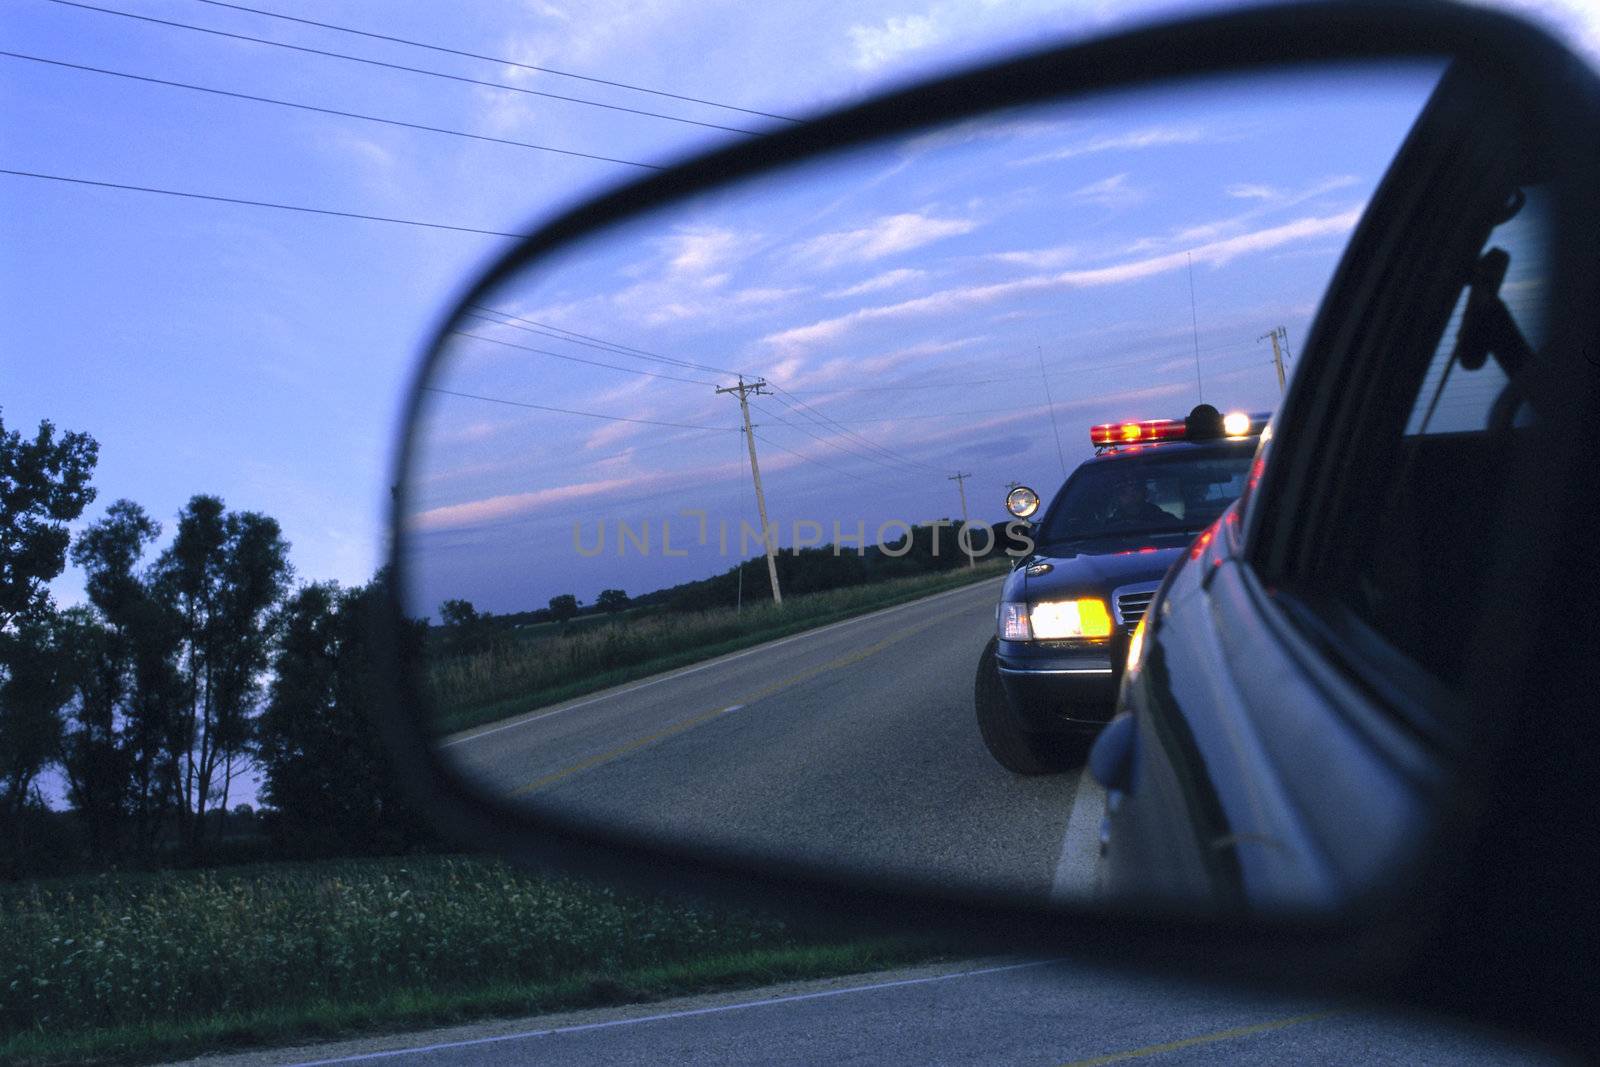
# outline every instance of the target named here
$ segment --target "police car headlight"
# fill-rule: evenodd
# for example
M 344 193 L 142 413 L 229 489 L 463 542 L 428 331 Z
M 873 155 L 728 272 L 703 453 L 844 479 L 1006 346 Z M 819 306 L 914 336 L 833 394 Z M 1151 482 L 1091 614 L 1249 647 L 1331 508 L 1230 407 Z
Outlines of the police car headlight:
M 1032 604 L 1008 603 L 1001 606 L 999 628 L 1001 639 L 1015 641 L 1077 639 L 1101 639 L 1111 637 L 1113 626 L 1105 600 L 1088 597 L 1061 601 L 1045 601 Z

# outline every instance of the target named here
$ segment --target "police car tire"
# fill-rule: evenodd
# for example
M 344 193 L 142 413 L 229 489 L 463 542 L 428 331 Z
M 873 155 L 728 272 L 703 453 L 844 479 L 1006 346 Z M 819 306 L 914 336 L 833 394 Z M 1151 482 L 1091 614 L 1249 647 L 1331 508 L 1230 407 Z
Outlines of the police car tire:
M 992 638 L 981 656 L 975 679 L 974 696 L 976 715 L 981 736 L 990 753 L 1003 767 L 1017 774 L 1035 776 L 1060 772 L 1071 766 L 1076 748 L 1071 737 L 1027 731 L 1020 715 L 1013 709 L 1000 681 L 996 652 L 997 640 Z

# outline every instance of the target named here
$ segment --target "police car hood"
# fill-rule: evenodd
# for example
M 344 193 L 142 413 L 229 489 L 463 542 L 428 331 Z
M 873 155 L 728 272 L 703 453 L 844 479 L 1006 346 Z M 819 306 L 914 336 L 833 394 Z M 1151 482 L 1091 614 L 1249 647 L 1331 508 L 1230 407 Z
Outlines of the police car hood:
M 1193 539 L 1192 533 L 1147 538 L 1132 546 L 1125 540 L 1100 540 L 1041 546 L 1019 571 L 1026 596 L 1016 598 L 1036 601 L 1061 596 L 1093 594 L 1108 596 L 1113 589 L 1133 583 L 1159 580 Z M 1042 569 L 1039 564 L 1049 564 L 1049 570 L 1036 574 Z

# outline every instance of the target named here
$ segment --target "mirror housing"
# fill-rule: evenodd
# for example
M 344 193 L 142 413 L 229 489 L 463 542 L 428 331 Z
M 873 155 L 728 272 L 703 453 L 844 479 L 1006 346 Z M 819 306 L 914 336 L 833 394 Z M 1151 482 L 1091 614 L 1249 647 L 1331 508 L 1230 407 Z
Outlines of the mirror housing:
M 1275 982 L 1288 987 L 1386 994 L 1418 1007 L 1474 1014 L 1565 1040 L 1592 1040 L 1596 1015 L 1583 977 L 1597 950 L 1596 905 L 1580 880 L 1551 879 L 1532 859 L 1541 843 L 1558 856 L 1562 826 L 1586 847 L 1595 841 L 1595 799 L 1559 784 L 1586 778 L 1600 751 L 1592 716 L 1556 737 L 1530 737 L 1534 726 L 1515 723 L 1518 760 L 1487 749 L 1470 769 L 1504 808 L 1458 811 L 1417 891 L 1371 923 L 1221 920 L 1129 910 L 1025 908 L 968 895 L 937 898 L 893 884 L 843 884 L 779 862 L 753 866 L 736 856 L 668 847 L 553 814 L 535 819 L 471 788 L 440 760 L 421 707 L 420 664 L 399 659 L 402 606 L 397 596 L 384 621 L 395 656 L 389 714 L 380 723 L 402 778 L 444 830 L 459 840 L 542 866 L 662 890 L 844 906 L 995 934 L 1033 950 L 1057 945 L 1119 963 L 1191 967 L 1207 976 Z M 1316 3 L 1232 12 L 1125 33 L 1015 59 L 893 93 L 769 137 L 732 146 L 614 191 L 546 223 L 466 289 L 458 305 L 475 304 L 514 272 L 590 233 L 642 213 L 777 167 L 893 134 L 1036 100 L 1103 92 L 1193 76 L 1243 73 L 1291 64 L 1445 54 L 1495 88 L 1529 124 L 1531 137 L 1568 139 L 1566 277 L 1592 283 L 1597 214 L 1571 210 L 1600 187 L 1593 81 L 1561 46 L 1520 20 L 1494 12 L 1436 4 Z M 455 310 L 445 316 L 420 368 L 407 410 L 408 428 Z M 408 432 L 400 444 L 393 521 L 398 544 L 412 449 Z M 1509 961 L 1517 961 L 1518 989 L 1509 993 L 1496 978 Z M 406 588 L 405 560 L 395 556 L 390 590 Z M 1488 851 L 1511 838 L 1521 865 Z M 1594 621 L 1580 612 L 1568 639 L 1594 631 Z M 1539 924 L 1562 915 L 1559 939 Z M 1580 337 L 1593 338 L 1592 323 L 1573 325 Z

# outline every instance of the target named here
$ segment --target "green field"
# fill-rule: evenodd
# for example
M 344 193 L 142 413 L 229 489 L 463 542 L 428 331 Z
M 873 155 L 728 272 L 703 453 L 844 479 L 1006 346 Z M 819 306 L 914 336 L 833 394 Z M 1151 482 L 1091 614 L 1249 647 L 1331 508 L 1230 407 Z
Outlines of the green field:
M 536 637 L 517 636 L 476 655 L 441 658 L 429 664 L 428 677 L 436 732 L 444 735 L 731 652 L 760 643 L 978 581 L 998 579 L 1009 571 L 1009 560 L 991 560 L 973 569 L 962 567 L 935 574 L 903 578 L 786 598 L 782 609 L 767 601 L 743 609 L 630 616 L 564 634 L 551 626 Z
M 490 1014 L 514 1015 L 869 970 L 939 956 L 954 947 L 861 925 L 800 928 L 766 915 L 639 899 L 584 884 L 532 876 L 492 860 L 421 855 L 390 860 L 268 865 L 215 871 L 112 875 L 0 887 L 0 1063 L 48 1063 L 94 1059 L 138 1063 L 226 1048 L 450 1022 Z

